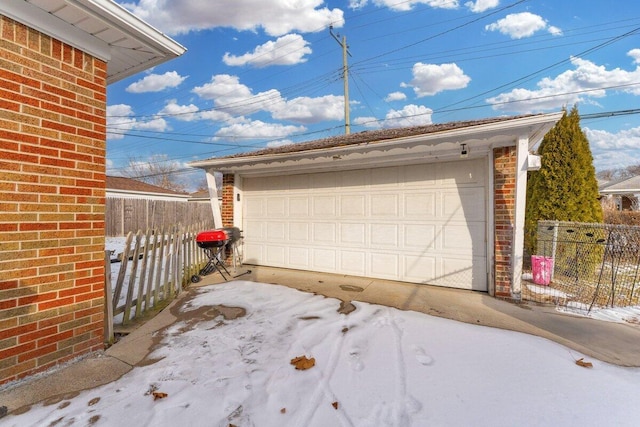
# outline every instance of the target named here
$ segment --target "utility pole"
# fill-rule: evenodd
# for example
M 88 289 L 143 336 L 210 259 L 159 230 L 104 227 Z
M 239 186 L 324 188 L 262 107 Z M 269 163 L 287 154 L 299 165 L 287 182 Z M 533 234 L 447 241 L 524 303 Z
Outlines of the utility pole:
M 333 30 L 333 26 L 329 27 L 331 36 L 335 39 L 342 48 L 343 64 L 343 71 L 344 93 L 344 106 L 345 128 L 345 134 L 350 134 L 350 120 L 349 97 L 348 78 L 348 74 L 347 55 L 352 56 L 348 50 L 348 46 L 346 42 L 346 36 L 343 36 L 341 41 L 339 38 L 339 35 L 335 35 L 332 30 Z

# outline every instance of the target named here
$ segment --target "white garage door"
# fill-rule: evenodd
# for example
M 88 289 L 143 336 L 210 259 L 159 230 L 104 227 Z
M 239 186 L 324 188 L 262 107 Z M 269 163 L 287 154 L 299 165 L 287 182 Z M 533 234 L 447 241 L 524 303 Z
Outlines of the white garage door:
M 243 182 L 243 226 L 245 263 L 353 275 L 487 291 L 486 234 L 486 159 L 475 160 L 335 172 L 253 178 L 245 178 Z

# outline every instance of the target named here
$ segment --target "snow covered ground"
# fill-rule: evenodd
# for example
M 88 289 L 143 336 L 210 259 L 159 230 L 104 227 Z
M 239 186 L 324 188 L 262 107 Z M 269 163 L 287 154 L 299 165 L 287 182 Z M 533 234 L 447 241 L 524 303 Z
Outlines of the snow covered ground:
M 12 426 L 94 425 L 115 426 L 443 426 L 603 426 L 636 426 L 640 417 L 640 369 L 619 367 L 586 358 L 594 367 L 584 368 L 575 363 L 582 355 L 556 343 L 535 336 L 462 323 L 419 313 L 355 302 L 356 310 L 347 315 L 338 313 L 339 301 L 279 286 L 240 281 L 200 288 L 196 297 L 183 307 L 193 320 L 176 323 L 166 330 L 161 344 L 148 358 L 157 362 L 134 369 L 119 380 L 48 406 L 37 405 L 21 415 L 4 417 L 0 423 Z M 315 367 L 297 371 L 289 361 L 302 355 L 315 359 Z

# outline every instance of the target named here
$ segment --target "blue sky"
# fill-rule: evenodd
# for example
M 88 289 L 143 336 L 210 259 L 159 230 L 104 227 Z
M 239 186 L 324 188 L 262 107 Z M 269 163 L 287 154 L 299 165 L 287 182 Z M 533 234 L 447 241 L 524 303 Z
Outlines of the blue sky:
M 344 109 L 341 40 L 346 37 L 349 53 L 349 96 L 351 133 L 386 127 L 410 126 L 509 115 L 558 111 L 564 106 L 578 106 L 598 171 L 640 164 L 640 114 L 590 116 L 640 108 L 640 3 L 628 0 L 406 0 L 215 0 L 139 0 L 117 2 L 189 49 L 183 56 L 114 84 L 108 88 L 108 174 L 116 175 L 131 161 L 171 161 L 183 168 L 188 162 L 276 145 L 301 142 L 344 134 Z M 185 173 L 181 178 L 191 186 L 204 175 L 199 171 L 196 175 Z

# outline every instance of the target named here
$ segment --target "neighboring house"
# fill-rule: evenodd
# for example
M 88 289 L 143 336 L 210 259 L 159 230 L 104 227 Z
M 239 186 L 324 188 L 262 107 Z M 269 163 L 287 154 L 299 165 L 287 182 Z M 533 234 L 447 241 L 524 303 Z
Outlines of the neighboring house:
M 371 131 L 194 162 L 192 166 L 206 169 L 209 185 L 214 185 L 213 173 L 223 173 L 221 218 L 216 221 L 216 226 L 237 226 L 243 230 L 244 262 L 251 264 L 353 275 L 484 291 L 496 296 L 519 299 L 522 267 L 527 170 L 539 168 L 539 158 L 528 153 L 558 121 L 563 113 L 556 113 L 450 123 L 410 128 Z
M 639 210 L 640 183 L 640 175 L 636 176 L 628 177 L 599 184 L 599 192 L 603 205 L 613 205 L 617 210 L 626 211 Z
M 0 384 L 15 380 L 104 347 L 105 218 L 106 108 L 107 85 L 181 55 L 184 48 L 110 0 L 10 0 L 0 2 L 0 350 Z

